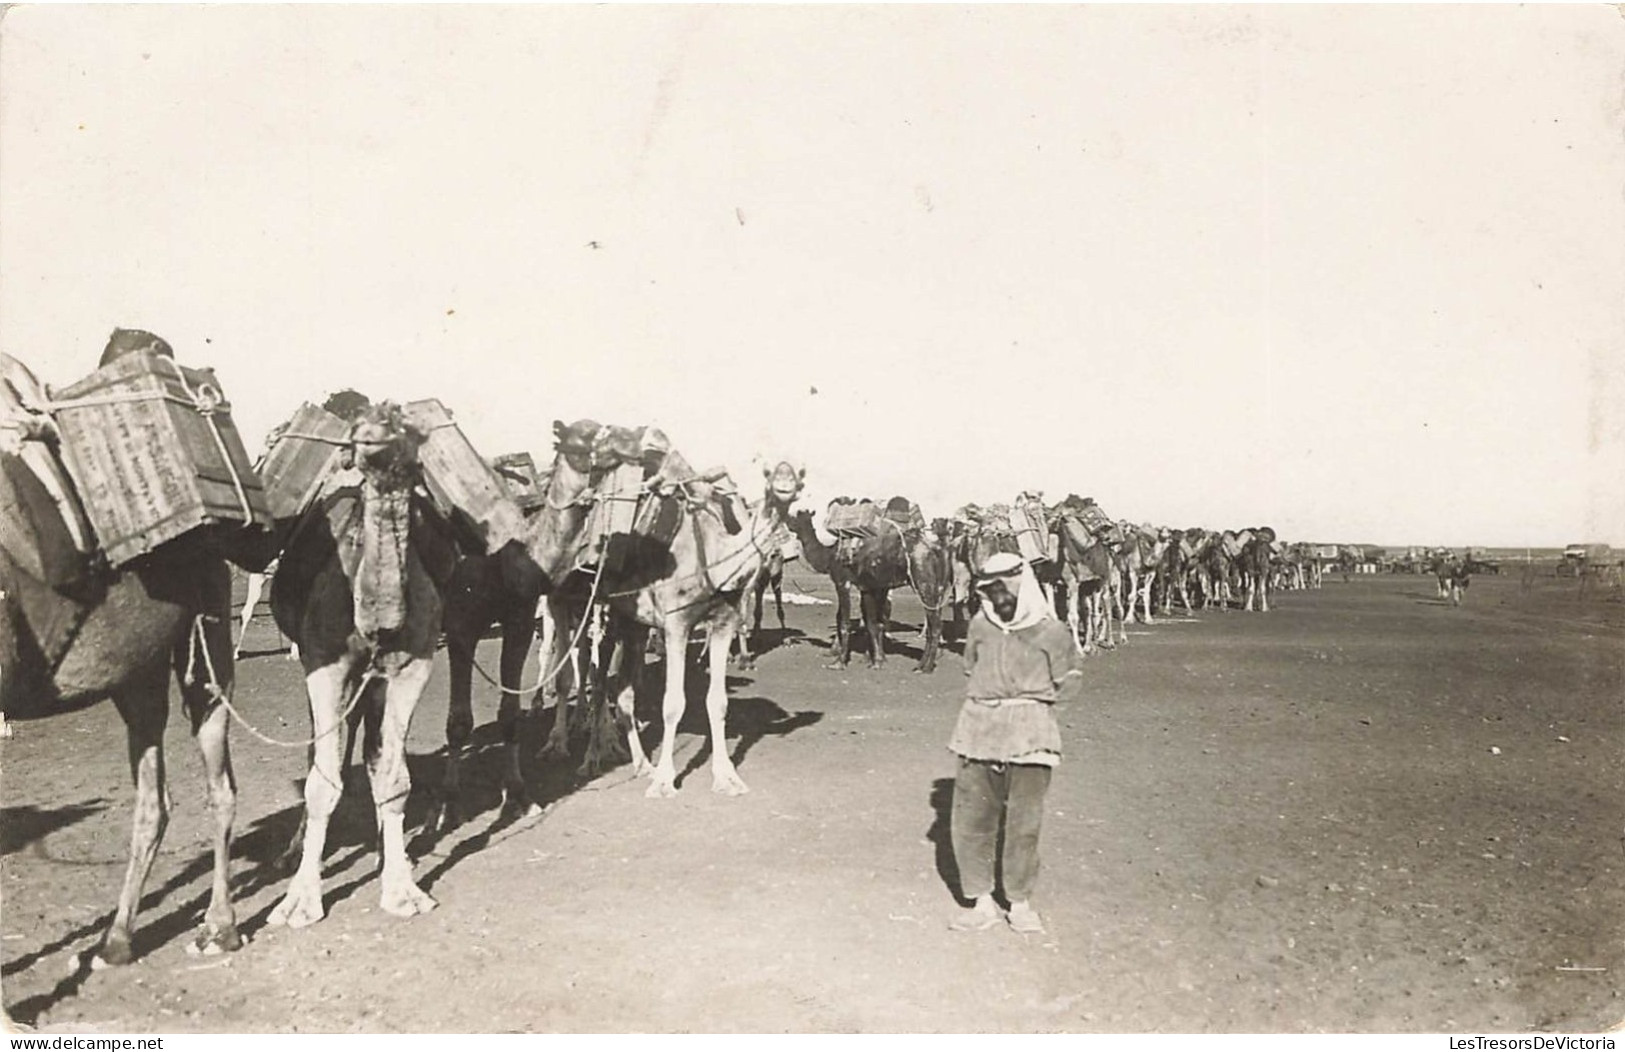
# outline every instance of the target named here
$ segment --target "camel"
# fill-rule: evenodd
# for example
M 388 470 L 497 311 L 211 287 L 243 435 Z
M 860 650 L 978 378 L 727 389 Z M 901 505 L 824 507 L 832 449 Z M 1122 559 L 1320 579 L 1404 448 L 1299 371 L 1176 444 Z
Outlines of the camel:
M 949 557 L 952 622 L 952 633 L 944 626 L 944 635 L 963 640 L 968 629 L 967 615 L 974 612 L 973 604 L 977 601 L 972 587 L 973 575 L 970 563 L 971 556 L 972 524 L 959 517 L 933 520 L 933 528 Z
M 1128 640 L 1118 596 L 1122 578 L 1111 544 L 1118 538 L 1118 527 L 1108 522 L 1095 524 L 1093 531 L 1088 521 L 1064 504 L 1052 515 L 1059 540 L 1060 563 L 1065 587 L 1067 620 L 1077 648 L 1081 653 L 1092 654 L 1099 648 L 1111 648 Z M 1118 639 L 1113 639 L 1112 616 L 1115 610 L 1118 616 Z
M 213 868 L 209 901 L 190 948 L 203 953 L 234 951 L 242 946 L 229 891 L 229 865 L 236 797 L 228 740 L 228 700 L 233 690 L 230 569 L 196 533 L 181 536 L 114 571 L 80 574 L 70 587 L 54 586 L 31 569 L 32 558 L 13 547 L 0 548 L 0 710 L 20 719 L 49 716 L 111 698 L 125 724 L 130 766 L 136 792 L 129 856 L 114 916 L 92 961 L 119 966 L 132 960 L 131 938 L 146 881 L 168 823 L 170 805 L 163 745 L 169 710 L 168 677 L 174 673 L 193 736 L 202 755 L 209 802 L 214 817 Z M 20 507 L 31 508 L 30 525 L 42 550 L 72 550 L 71 528 L 31 464 L 50 455 L 44 440 L 50 425 L 41 416 L 17 453 L 0 452 L 0 506 L 15 530 Z M 45 389 L 16 361 L 0 354 L 0 382 L 34 406 L 46 405 Z M 148 349 L 172 357 L 166 343 L 140 330 L 117 330 L 102 357 L 102 366 L 131 350 Z
M 1237 536 L 1241 546 L 1236 562 L 1240 571 L 1244 593 L 1243 610 L 1250 611 L 1269 612 L 1268 599 L 1272 546 L 1277 536 L 1271 527 L 1256 527 L 1241 531 Z
M 1171 613 L 1174 594 L 1177 592 L 1184 606 L 1186 615 L 1191 616 L 1194 612 L 1190 597 L 1189 585 L 1197 548 L 1196 544 L 1200 530 L 1164 530 L 1162 536 L 1165 546 L 1159 572 L 1162 583 L 1162 602 L 1159 608 L 1165 616 Z
M 893 588 L 912 585 L 925 611 L 925 637 L 921 658 L 914 671 L 927 674 L 935 670 L 941 643 L 941 610 L 952 598 L 952 570 L 948 553 L 942 544 L 924 530 L 904 527 L 883 515 L 877 518 L 877 534 L 840 546 L 823 545 L 814 529 L 810 512 L 803 511 L 791 518 L 791 526 L 810 564 L 831 577 L 837 594 L 836 637 L 832 668 L 845 668 L 849 662 L 851 647 L 849 586 L 858 590 L 861 612 L 868 636 L 871 669 L 884 668 L 886 628 L 890 610 L 889 593 Z M 911 505 L 902 500 L 902 511 Z
M 1125 621 L 1140 621 L 1145 624 L 1153 624 L 1152 593 L 1159 567 L 1168 542 L 1165 536 L 1153 529 L 1124 522 L 1119 524 L 1119 534 L 1122 539 L 1115 547 L 1121 571 L 1125 578 L 1127 599 Z
M 492 623 L 501 625 L 499 727 L 504 745 L 504 805 L 511 810 L 531 810 L 521 767 L 518 739 L 523 670 L 535 632 L 539 604 L 568 576 L 577 538 L 583 528 L 590 505 L 584 499 L 590 489 L 594 467 L 592 444 L 601 427 L 595 421 L 581 420 L 569 425 L 553 421 L 556 449 L 541 505 L 525 513 L 525 536 L 493 554 L 464 552 L 456 565 L 443 618 L 451 679 L 447 721 L 447 765 L 433 823 L 443 830 L 458 824 L 462 764 L 473 729 L 472 687 L 475 647 Z M 562 669 L 551 661 L 552 641 L 544 638 L 541 659 L 556 675 L 544 675 L 541 690 L 544 705 L 558 696 L 556 676 Z M 560 752 L 564 743 L 566 708 L 555 704 L 555 724 L 543 757 Z
M 652 779 L 645 795 L 651 798 L 675 797 L 675 743 L 677 728 L 686 706 L 685 679 L 688 639 L 695 628 L 706 630 L 710 679 L 706 695 L 714 791 L 735 796 L 749 791 L 727 751 L 725 722 L 728 704 L 726 672 L 733 639 L 742 621 L 741 596 L 770 557 L 790 507 L 804 485 L 804 471 L 784 462 L 763 469 L 768 483 L 763 499 L 748 507 L 749 518 L 733 533 L 727 523 L 743 502 L 727 495 L 712 493 L 704 480 L 679 486 L 687 496 L 682 522 L 655 580 L 599 594 L 610 611 L 610 632 L 622 659 L 608 671 L 619 710 L 629 725 L 627 743 L 635 771 Z M 651 765 L 641 743 L 633 709 L 637 676 L 650 630 L 658 632 L 666 659 L 662 738 L 656 762 Z
M 322 859 L 329 822 L 342 794 L 340 751 L 345 709 L 363 706 L 369 729 L 364 752 L 382 841 L 381 907 L 393 916 L 413 916 L 435 908 L 436 902 L 415 884 L 405 846 L 404 813 L 411 782 L 404 746 L 414 708 L 429 678 L 441 628 L 444 597 L 453 572 L 457 549 L 450 528 L 416 489 L 424 478 L 417 452 L 425 437 L 410 427 L 400 407 L 388 402 L 367 407 L 350 427 L 352 465 L 329 477 L 319 498 L 289 534 L 273 584 L 273 614 L 281 631 L 299 646 L 312 717 L 311 767 L 305 782 L 305 821 L 300 861 L 287 892 L 270 914 L 270 923 L 300 928 L 322 920 Z

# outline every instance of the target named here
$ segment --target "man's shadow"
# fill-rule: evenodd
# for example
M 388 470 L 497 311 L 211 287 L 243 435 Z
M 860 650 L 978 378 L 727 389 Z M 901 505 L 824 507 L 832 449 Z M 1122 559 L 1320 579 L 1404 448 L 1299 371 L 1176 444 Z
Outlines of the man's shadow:
M 933 845 L 937 873 L 949 891 L 957 901 L 964 902 L 960 897 L 960 876 L 954 854 L 951 835 L 951 819 L 955 782 L 954 778 L 938 778 L 932 784 L 928 801 L 933 812 L 933 821 L 925 835 Z

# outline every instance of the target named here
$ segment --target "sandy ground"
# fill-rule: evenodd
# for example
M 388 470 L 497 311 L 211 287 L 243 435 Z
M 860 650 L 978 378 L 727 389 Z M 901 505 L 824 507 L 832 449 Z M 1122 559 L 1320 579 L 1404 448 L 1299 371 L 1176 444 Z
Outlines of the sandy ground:
M 1038 904 L 1049 934 L 950 933 L 955 873 L 945 833 L 953 761 L 944 748 L 964 682 L 951 652 L 933 677 L 912 674 L 920 606 L 899 593 L 894 657 L 883 670 L 823 668 L 831 607 L 790 606 L 790 627 L 751 673 L 732 677 L 729 747 L 753 792 L 735 799 L 711 793 L 700 704 L 682 725 L 678 798 L 650 801 L 624 768 L 583 783 L 569 766 L 531 763 L 529 778 L 546 812 L 514 821 L 502 818 L 491 728 L 470 773 L 473 817 L 448 837 L 414 841 L 419 880 L 441 907 L 406 922 L 378 910 L 371 810 L 362 782 L 344 799 L 328 848 L 326 921 L 297 933 L 265 925 L 288 879 L 271 864 L 298 822 L 304 753 L 232 735 L 241 793 L 233 885 L 248 946 L 235 956 L 198 960 L 183 951 L 206 895 L 208 822 L 199 764 L 178 713 L 168 732 L 176 813 L 149 885 L 132 967 L 92 972 L 79 963 L 108 920 L 124 862 L 131 798 L 120 723 L 111 705 L 19 726 L 0 750 L 3 999 L 14 1018 L 47 1031 L 1410 1032 L 1598 1031 L 1625 1020 L 1625 604 L 1606 594 L 1577 597 L 1573 580 L 1478 577 L 1460 610 L 1436 602 L 1428 577 L 1361 577 L 1279 597 L 1271 613 L 1213 612 L 1134 628 L 1128 646 L 1087 661 L 1088 696 L 1062 714 L 1068 754 L 1049 797 Z M 276 737 L 309 730 L 300 677 L 268 621 L 252 629 L 237 698 L 247 716 Z M 411 729 L 415 791 L 409 819 L 420 823 L 441 770 L 446 679 L 439 668 Z M 830 594 L 814 575 L 793 563 L 788 578 L 816 596 Z M 478 718 L 493 719 L 496 691 L 476 682 Z M 481 663 L 494 670 L 496 641 L 482 645 Z M 550 713 L 526 727 L 538 744 Z

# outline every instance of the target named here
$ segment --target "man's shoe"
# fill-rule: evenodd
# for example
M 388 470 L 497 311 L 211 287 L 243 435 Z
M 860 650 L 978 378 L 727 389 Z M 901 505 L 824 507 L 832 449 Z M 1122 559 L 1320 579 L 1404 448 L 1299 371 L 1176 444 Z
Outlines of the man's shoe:
M 1001 918 L 997 908 L 990 898 L 978 899 L 974 906 L 962 910 L 949 922 L 949 929 L 956 931 L 979 931 L 986 930 L 998 924 Z
M 1013 902 L 1007 915 L 1007 921 L 1012 930 L 1022 934 L 1044 933 L 1045 929 L 1039 914 L 1032 908 L 1028 902 Z

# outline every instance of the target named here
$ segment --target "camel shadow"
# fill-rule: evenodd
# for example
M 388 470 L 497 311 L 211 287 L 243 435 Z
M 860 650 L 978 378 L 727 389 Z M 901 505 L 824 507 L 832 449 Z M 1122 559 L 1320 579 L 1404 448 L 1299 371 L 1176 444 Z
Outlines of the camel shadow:
M 743 766 L 745 758 L 754 746 L 767 736 L 782 737 L 822 721 L 824 713 L 818 710 L 805 710 L 789 713 L 772 701 L 758 696 L 731 697 L 728 711 L 727 730 L 731 737 L 737 734 L 738 742 L 730 754 L 735 767 Z M 712 744 L 708 741 L 693 755 L 677 775 L 673 785 L 680 788 L 688 776 L 701 768 L 711 757 Z M 707 727 L 703 722 L 696 732 L 704 733 Z
M 88 801 L 57 808 L 43 809 L 30 805 L 0 808 L 0 856 L 8 855 L 103 810 L 111 806 L 111 801 L 103 796 Z
M 132 937 L 132 950 L 137 959 L 146 959 L 176 940 L 185 940 L 200 922 L 210 899 L 209 879 L 213 868 L 213 855 L 204 849 L 163 883 L 143 894 L 139 906 L 140 922 Z M 41 1014 L 77 995 L 92 972 L 92 957 L 116 912 L 112 908 L 4 963 L 0 975 L 10 976 L 24 971 L 83 941 L 95 940 L 78 955 L 73 969 L 50 990 L 5 1006 L 14 1020 L 33 1026 Z M 231 882 L 231 901 L 239 905 L 286 879 L 287 874 L 274 861 L 298 824 L 303 807 L 301 802 L 256 821 L 235 838 L 233 856 L 237 860 Z M 371 850 L 370 845 L 355 846 L 346 857 L 335 858 L 330 850 L 323 868 L 325 878 L 346 872 Z M 248 940 L 265 927 L 275 900 L 248 917 L 239 919 L 238 930 Z M 370 871 L 340 886 L 329 888 L 323 899 L 331 905 L 348 898 L 358 887 L 375 878 Z M 155 913 L 167 900 L 191 892 L 186 898 L 169 902 L 162 913 Z

